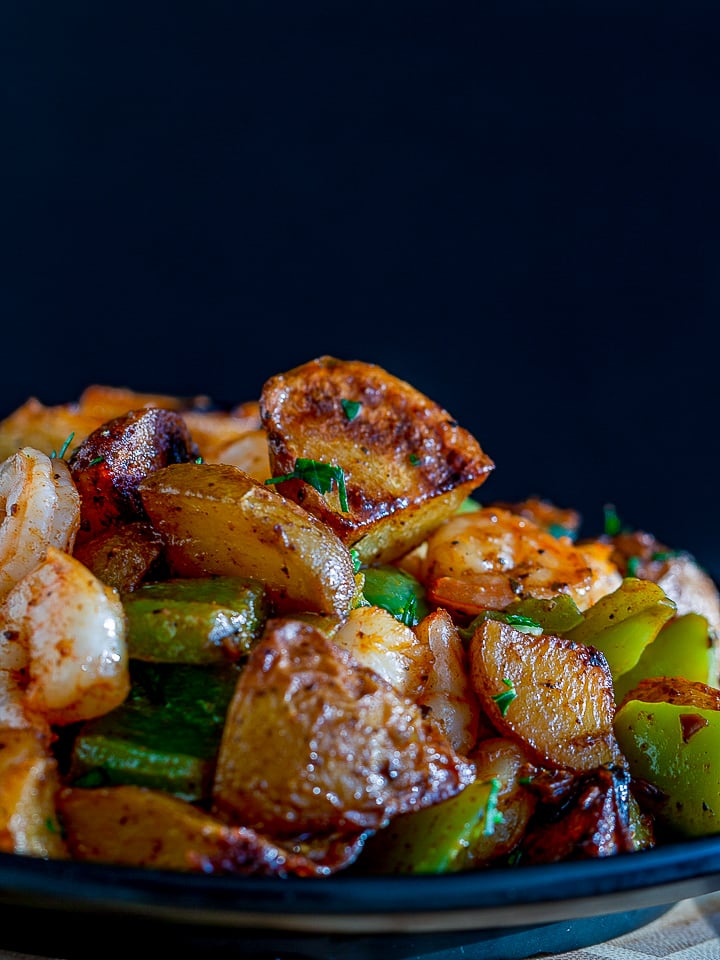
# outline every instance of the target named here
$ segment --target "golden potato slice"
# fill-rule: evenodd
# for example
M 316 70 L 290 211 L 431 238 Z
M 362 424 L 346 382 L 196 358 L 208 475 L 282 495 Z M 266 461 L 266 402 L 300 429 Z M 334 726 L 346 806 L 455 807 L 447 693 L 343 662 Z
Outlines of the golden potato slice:
M 73 555 L 104 583 L 122 592 L 127 592 L 136 588 L 148 575 L 153 566 L 162 556 L 164 544 L 160 535 L 149 522 L 135 521 L 108 530 L 76 547 Z
M 59 454 L 69 440 L 67 449 L 71 450 L 82 442 L 102 422 L 93 415 L 85 413 L 75 404 L 70 403 L 56 406 L 45 406 L 36 398 L 31 398 L 0 422 L 0 461 L 5 460 L 23 446 L 30 446 L 51 456 L 53 452 Z
M 654 703 L 666 703 L 685 706 L 693 706 L 700 709 L 720 711 L 720 690 L 703 682 L 697 681 L 690 681 L 683 677 L 667 677 L 662 676 L 644 679 L 624 696 L 623 705 L 632 700 Z
M 381 828 L 396 814 L 419 809 L 454 795 L 473 780 L 473 766 L 457 755 L 436 725 L 425 718 L 421 709 L 313 627 L 301 621 L 277 620 L 269 622 L 264 638 L 253 651 L 239 679 L 227 716 L 218 758 L 213 796 L 215 811 L 224 821 L 240 823 L 278 838 L 306 833 L 332 833 Z
M 474 437 L 456 423 L 448 412 L 408 384 L 373 364 L 324 356 L 269 379 L 262 389 L 260 401 L 262 420 L 268 435 L 272 477 L 294 474 L 297 460 L 310 460 L 340 468 L 347 494 L 347 508 L 337 485 L 324 492 L 296 476 L 281 483 L 280 490 L 333 528 L 344 543 L 354 546 L 363 562 L 386 562 L 406 553 L 424 539 L 428 531 L 452 514 L 473 490 L 481 485 L 495 466 Z
M 613 734 L 614 696 L 611 674 L 605 657 L 592 647 L 550 635 L 538 636 L 522 632 L 507 624 L 488 619 L 478 627 L 471 640 L 469 650 L 471 678 L 485 712 L 501 735 L 517 737 L 524 742 L 541 765 L 585 771 L 620 758 Z
M 263 429 L 255 429 L 236 437 L 226 444 L 218 444 L 212 452 L 203 458 L 208 462 L 226 463 L 239 467 L 255 479 L 262 482 L 271 477 L 267 436 Z
M 214 574 L 251 577 L 264 583 L 278 608 L 310 611 L 331 615 L 347 615 L 356 591 L 352 558 L 348 550 L 332 531 L 296 504 L 244 473 L 240 468 L 224 464 L 187 463 L 170 465 L 147 476 L 138 487 L 145 510 L 166 543 L 166 557 L 178 576 L 202 576 Z
M 142 392 L 126 387 L 119 387 L 100 384 L 91 384 L 84 389 L 78 401 L 80 411 L 102 423 L 121 416 L 132 410 L 155 407 L 178 412 L 190 410 L 206 410 L 212 401 L 207 396 L 183 397 L 159 393 Z
M 59 786 L 57 762 L 51 751 L 49 738 L 31 729 L 2 729 L 0 733 L 0 851 L 41 857 L 65 858 L 66 850 L 55 814 L 55 796 Z
M 94 789 L 66 788 L 58 795 L 58 809 L 71 856 L 76 860 L 129 865 L 190 872 L 249 875 L 286 875 L 312 876 L 328 873 L 308 857 L 285 849 L 247 828 L 225 824 L 186 801 L 160 791 L 131 785 Z

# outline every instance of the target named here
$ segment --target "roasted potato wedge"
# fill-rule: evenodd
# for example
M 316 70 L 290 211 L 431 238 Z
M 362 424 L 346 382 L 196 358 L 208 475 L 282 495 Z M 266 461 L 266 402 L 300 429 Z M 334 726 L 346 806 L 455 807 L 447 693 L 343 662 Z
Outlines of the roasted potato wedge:
M 121 592 L 131 591 L 141 584 L 162 556 L 164 544 L 160 535 L 149 522 L 139 520 L 107 530 L 75 548 L 74 555 L 103 582 Z
M 168 464 L 198 459 L 199 452 L 181 416 L 177 413 L 159 408 L 145 408 L 109 421 L 91 433 L 71 454 L 68 463 L 81 500 L 81 521 L 76 543 L 80 545 L 111 528 L 145 518 L 137 488 L 140 481 L 155 470 Z
M 252 830 L 244 827 L 225 824 L 188 802 L 160 791 L 132 785 L 92 789 L 66 788 L 58 794 L 58 812 L 66 835 L 71 856 L 77 860 L 216 874 L 299 876 L 326 875 L 328 868 L 304 855 L 282 847 Z
M 246 474 L 240 468 L 224 464 L 187 463 L 170 465 L 147 476 L 138 486 L 144 508 L 166 543 L 166 558 L 177 576 L 203 576 L 215 574 L 248 577 L 263 582 L 279 608 L 345 616 L 349 612 L 356 590 L 353 562 L 348 550 L 333 532 L 296 504 Z
M 40 857 L 65 858 L 67 853 L 55 812 L 55 796 L 60 786 L 57 761 L 51 750 L 50 738 L 32 729 L 1 729 L 0 734 L 0 851 Z
M 473 780 L 474 767 L 456 753 L 436 725 L 412 702 L 309 624 L 297 620 L 272 620 L 241 674 L 227 716 L 217 763 L 214 791 L 214 811 L 225 821 L 240 823 L 279 839 L 304 832 L 321 834 L 379 829 L 400 813 L 416 810 L 454 795 Z
M 474 631 L 469 647 L 470 675 L 484 711 L 500 734 L 520 738 L 540 765 L 569 768 L 577 772 L 589 770 L 620 759 L 613 733 L 613 721 L 615 706 L 612 678 L 605 657 L 594 648 L 553 635 L 535 636 L 498 621 L 486 620 Z
M 262 420 L 268 435 L 270 463 L 273 477 L 292 475 L 299 458 L 340 467 L 347 493 L 347 510 L 336 488 L 324 494 L 297 477 L 283 481 L 279 490 L 329 525 L 346 544 L 354 546 L 363 563 L 387 562 L 407 552 L 423 540 L 430 529 L 454 512 L 472 491 L 483 483 L 495 465 L 471 434 L 458 425 L 448 412 L 408 384 L 373 364 L 324 356 L 269 379 L 262 389 L 260 400 Z

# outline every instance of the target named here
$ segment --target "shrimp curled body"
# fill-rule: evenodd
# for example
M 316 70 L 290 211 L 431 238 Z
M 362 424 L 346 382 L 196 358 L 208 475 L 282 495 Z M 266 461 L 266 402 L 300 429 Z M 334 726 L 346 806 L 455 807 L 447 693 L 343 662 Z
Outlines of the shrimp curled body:
M 454 516 L 438 528 L 428 539 L 422 575 L 432 598 L 436 603 L 472 614 L 488 609 L 503 609 L 516 599 L 526 596 L 548 598 L 561 593 L 570 595 L 581 611 L 586 609 L 602 596 L 618 587 L 622 579 L 617 569 L 607 556 L 595 546 L 591 549 L 576 545 L 567 536 L 555 537 L 531 520 L 503 508 L 486 507 L 475 511 Z
M 18 581 L 41 561 L 49 545 L 68 552 L 72 550 L 80 522 L 80 499 L 66 462 L 59 458 L 52 458 L 32 447 L 23 447 L 0 464 L 0 601 L 4 598 Z

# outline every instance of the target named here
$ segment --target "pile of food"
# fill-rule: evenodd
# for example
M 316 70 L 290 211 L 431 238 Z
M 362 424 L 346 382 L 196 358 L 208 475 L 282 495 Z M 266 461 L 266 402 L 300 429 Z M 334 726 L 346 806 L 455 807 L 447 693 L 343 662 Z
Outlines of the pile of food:
M 90 386 L 78 400 L 49 408 L 33 397 L 0 423 L 0 851 L 222 875 L 326 876 L 342 870 L 371 874 L 437 873 L 605 856 L 650 848 L 667 840 L 720 833 L 720 694 L 716 645 L 720 630 L 720 600 L 716 586 L 689 553 L 660 543 L 647 531 L 625 529 L 610 509 L 602 536 L 583 539 L 578 512 L 543 499 L 485 504 L 479 492 L 495 465 L 474 437 L 441 406 L 376 364 L 323 356 L 267 379 L 258 398 L 220 412 L 207 399 L 144 394 L 107 386 Z

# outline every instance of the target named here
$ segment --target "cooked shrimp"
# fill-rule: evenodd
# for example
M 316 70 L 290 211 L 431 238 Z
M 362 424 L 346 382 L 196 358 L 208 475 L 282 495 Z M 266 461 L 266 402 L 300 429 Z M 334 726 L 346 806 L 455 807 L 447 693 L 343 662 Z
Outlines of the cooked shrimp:
M 49 545 L 71 552 L 80 522 L 80 500 L 65 460 L 53 458 L 32 447 L 23 447 L 0 465 L 0 575 L 0 600 L 6 596 L 12 587 L 41 561 Z
M 487 507 L 450 518 L 429 536 L 422 575 L 430 596 L 436 604 L 474 615 L 486 609 L 503 609 L 519 597 L 528 596 L 546 598 L 562 593 L 570 595 L 582 611 L 606 593 L 620 585 L 621 576 L 608 557 L 593 551 L 580 550 L 567 536 L 555 537 L 530 519 L 503 508 Z
M 0 702 L 6 726 L 23 726 L 22 717 L 40 727 L 42 719 L 51 724 L 66 724 L 105 714 L 123 702 L 129 691 L 129 672 L 123 607 L 118 593 L 105 585 L 74 557 L 49 545 L 44 559 L 12 588 L 0 610 L 0 670 L 4 683 L 0 683 Z
M 415 700 L 421 694 L 432 671 L 434 658 L 426 637 L 421 637 L 386 610 L 377 606 L 366 606 L 354 608 L 332 638 L 335 643 L 349 651 L 358 662 L 371 669 L 388 682 L 401 694 Z
M 416 634 L 427 643 L 434 658 L 434 665 L 424 690 L 418 701 L 421 706 L 428 708 L 445 733 L 455 750 L 465 755 L 475 746 L 480 728 L 479 720 L 481 709 L 470 679 L 466 651 L 459 633 L 449 613 L 443 609 L 437 609 L 422 619 L 415 628 Z

